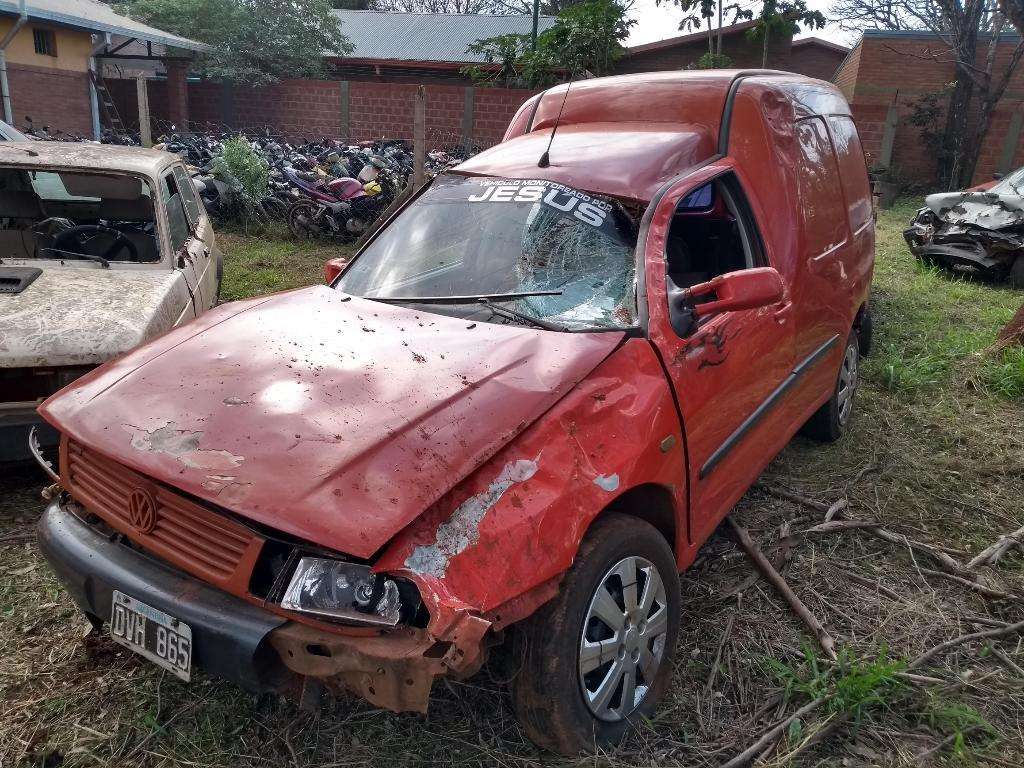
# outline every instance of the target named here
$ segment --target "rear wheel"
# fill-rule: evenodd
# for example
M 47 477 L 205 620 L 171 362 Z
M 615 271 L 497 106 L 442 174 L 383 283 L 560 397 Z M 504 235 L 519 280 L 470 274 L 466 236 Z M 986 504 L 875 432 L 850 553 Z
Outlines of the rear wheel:
M 293 204 L 288 211 L 287 220 L 290 231 L 297 239 L 312 239 L 321 235 L 320 228 L 314 223 L 316 210 L 313 204 L 309 202 L 298 202 Z
M 851 332 L 846 342 L 844 352 L 836 382 L 832 395 L 826 403 L 814 413 L 801 430 L 807 437 L 822 442 L 834 442 L 840 438 L 850 423 L 853 414 L 854 398 L 858 382 L 860 343 L 856 332 Z
M 618 742 L 640 719 L 650 717 L 669 684 L 679 623 L 678 579 L 674 556 L 665 539 L 648 523 L 625 515 L 610 514 L 595 523 L 585 537 L 572 568 L 566 574 L 557 597 L 524 622 L 517 631 L 517 646 L 524 661 L 512 688 L 517 717 L 527 736 L 540 746 L 569 756 Z

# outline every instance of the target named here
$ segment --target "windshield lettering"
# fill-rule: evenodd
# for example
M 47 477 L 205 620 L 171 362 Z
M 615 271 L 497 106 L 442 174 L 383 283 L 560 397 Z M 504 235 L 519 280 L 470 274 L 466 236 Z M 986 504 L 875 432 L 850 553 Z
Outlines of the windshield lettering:
M 636 321 L 635 222 L 619 203 L 547 180 L 468 177 L 450 174 L 441 176 L 367 247 L 336 284 L 339 290 L 369 298 L 413 300 L 417 297 L 438 299 L 443 297 L 517 295 L 500 314 L 462 303 L 431 304 L 428 310 L 495 322 L 518 322 L 577 330 L 631 326 Z

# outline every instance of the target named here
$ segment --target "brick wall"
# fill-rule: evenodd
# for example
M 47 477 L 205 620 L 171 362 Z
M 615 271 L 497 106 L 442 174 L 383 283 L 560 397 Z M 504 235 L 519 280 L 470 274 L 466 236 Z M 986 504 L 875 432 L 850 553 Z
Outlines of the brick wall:
M 348 131 L 344 129 L 343 82 L 331 80 L 286 80 L 271 86 L 254 89 L 226 86 L 205 81 L 188 83 L 190 124 L 197 129 L 206 125 L 241 129 L 267 127 L 294 138 L 338 137 L 358 141 L 386 138 L 412 139 L 416 84 L 360 81 L 348 81 Z M 474 144 L 485 147 L 498 143 L 516 109 L 537 91 L 499 88 L 472 88 L 472 139 Z M 467 87 L 459 85 L 426 84 L 426 137 L 431 148 L 453 146 L 462 142 Z M 134 81 L 108 80 L 108 85 L 127 125 L 136 126 L 138 121 Z M 167 84 L 161 80 L 149 81 L 148 93 L 155 136 L 165 130 L 168 117 Z
M 37 128 L 47 125 L 54 129 L 91 138 L 92 130 L 88 77 L 87 73 L 42 68 L 23 64 L 8 63 L 8 78 L 15 126 L 21 128 L 26 115 L 31 116 Z
M 851 104 L 870 166 L 880 159 L 886 114 L 891 103 L 897 105 L 898 121 L 894 143 L 892 166 L 901 180 L 926 186 L 934 182 L 936 171 L 934 158 L 922 142 L 919 130 L 907 122 L 915 101 L 923 95 L 941 90 L 955 78 L 955 69 L 948 50 L 937 39 L 922 35 L 883 36 L 867 35 L 856 47 L 839 72 L 837 82 Z M 983 145 L 974 177 L 974 184 L 988 180 L 999 167 L 1013 112 L 1019 109 L 1024 98 L 1024 67 L 1018 67 L 993 117 L 991 127 Z M 1007 39 L 999 44 L 995 72 L 1000 71 L 1000 63 L 1008 60 L 1016 40 Z M 1019 143 L 1014 147 L 1011 168 L 1024 164 L 1024 155 Z M 978 63 L 983 67 L 988 45 L 979 44 Z
M 812 42 L 799 42 L 792 47 L 786 69 L 795 72 L 827 81 L 831 81 L 837 70 L 847 56 L 847 52 Z

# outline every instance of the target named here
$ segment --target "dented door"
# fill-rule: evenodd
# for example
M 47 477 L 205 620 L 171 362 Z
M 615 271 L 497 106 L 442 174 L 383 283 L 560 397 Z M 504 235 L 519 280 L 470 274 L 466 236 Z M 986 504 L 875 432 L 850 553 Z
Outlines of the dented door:
M 756 478 L 767 462 L 790 439 L 793 415 L 786 407 L 785 393 L 779 391 L 794 367 L 794 333 L 789 300 L 776 305 L 749 310 L 723 313 L 702 322 L 693 332 L 681 337 L 670 323 L 666 275 L 666 241 L 677 206 L 687 195 L 731 170 L 724 165 L 704 168 L 669 189 L 657 203 L 645 244 L 649 335 L 658 350 L 677 399 L 684 427 L 689 479 L 690 534 L 694 542 L 704 539 Z

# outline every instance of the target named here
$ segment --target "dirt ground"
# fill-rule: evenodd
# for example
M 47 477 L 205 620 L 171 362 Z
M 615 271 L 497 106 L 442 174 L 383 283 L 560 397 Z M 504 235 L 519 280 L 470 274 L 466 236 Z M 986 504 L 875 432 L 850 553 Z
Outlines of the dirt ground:
M 880 219 L 873 354 L 865 362 L 853 428 L 841 442 L 825 447 L 797 438 L 775 461 L 734 513 L 837 642 L 838 663 L 825 660 L 812 635 L 752 566 L 724 527 L 705 545 L 697 565 L 682 576 L 684 617 L 671 692 L 654 718 L 614 751 L 567 761 L 541 753 L 522 737 L 512 716 L 506 682 L 515 672 L 515 659 L 499 658 L 471 681 L 436 685 L 429 716 L 380 712 L 354 699 L 337 699 L 311 715 L 270 697 L 257 698 L 200 674 L 192 684 L 181 684 L 104 637 L 90 634 L 30 540 L 44 478 L 30 467 L 5 468 L 0 479 L 0 766 L 386 766 L 461 765 L 721 766 L 802 707 L 807 713 L 784 726 L 780 737 L 757 751 L 767 766 L 1024 765 L 1024 634 L 1005 628 L 1024 620 L 1024 552 L 1011 549 L 995 565 L 964 569 L 977 553 L 1024 525 L 1024 357 L 1014 348 L 993 356 L 983 352 L 1024 299 L 1024 292 L 959 280 L 917 266 L 898 236 L 914 207 L 906 202 Z M 228 249 L 226 296 L 235 297 L 314 280 L 324 250 L 233 234 L 223 240 Z M 876 521 L 894 536 L 863 527 L 809 532 L 838 501 L 833 521 Z M 1003 633 L 943 648 L 921 661 L 922 655 L 944 642 L 975 632 Z

